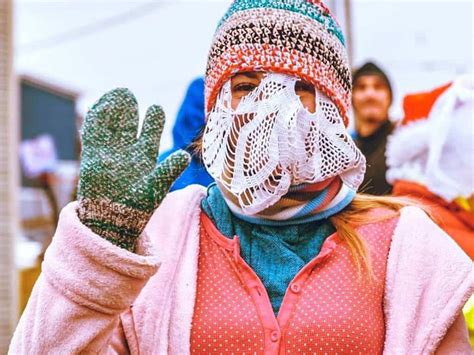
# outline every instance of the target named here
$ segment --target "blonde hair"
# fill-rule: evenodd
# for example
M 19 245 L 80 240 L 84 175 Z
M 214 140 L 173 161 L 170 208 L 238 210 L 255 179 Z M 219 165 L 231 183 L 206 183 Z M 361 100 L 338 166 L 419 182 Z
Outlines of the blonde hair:
M 374 279 L 374 276 L 369 254 L 365 243 L 359 234 L 356 229 L 361 226 L 372 223 L 376 223 L 399 216 L 401 208 L 408 206 L 417 206 L 428 212 L 426 207 L 412 199 L 404 197 L 382 196 L 376 196 L 364 194 L 357 194 L 349 206 L 339 213 L 330 217 L 330 221 L 336 229 L 338 234 L 341 239 L 348 247 L 359 274 L 366 273 L 369 279 Z M 378 214 L 373 213 L 375 209 L 384 209 L 384 213 Z

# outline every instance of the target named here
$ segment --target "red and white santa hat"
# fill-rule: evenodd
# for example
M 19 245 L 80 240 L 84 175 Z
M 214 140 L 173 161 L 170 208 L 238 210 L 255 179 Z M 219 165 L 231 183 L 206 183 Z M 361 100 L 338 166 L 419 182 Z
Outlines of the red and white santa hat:
M 460 77 L 453 82 L 442 86 L 428 92 L 406 95 L 403 103 L 405 116 L 400 125 L 389 138 L 386 153 L 388 170 L 386 179 L 393 184 L 399 180 L 411 181 L 423 185 L 433 193 L 448 201 L 452 201 L 459 197 L 468 197 L 474 193 L 474 83 L 472 75 Z

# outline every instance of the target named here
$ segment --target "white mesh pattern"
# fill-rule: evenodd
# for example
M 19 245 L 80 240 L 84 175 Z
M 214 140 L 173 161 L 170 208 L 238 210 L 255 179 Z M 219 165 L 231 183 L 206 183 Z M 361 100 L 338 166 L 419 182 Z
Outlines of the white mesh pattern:
M 245 214 L 253 215 L 276 203 L 284 195 L 292 185 L 320 182 L 337 175 L 352 189 L 357 190 L 363 179 L 365 171 L 365 159 L 348 134 L 336 106 L 322 92 L 316 91 L 316 113 L 310 113 L 303 106 L 295 90 L 296 78 L 281 74 L 271 73 L 264 77 L 257 88 L 243 98 L 235 110 L 231 108 L 232 97 L 230 80 L 224 85 L 213 109 L 209 114 L 203 139 L 203 159 L 207 169 L 214 178 L 237 198 Z

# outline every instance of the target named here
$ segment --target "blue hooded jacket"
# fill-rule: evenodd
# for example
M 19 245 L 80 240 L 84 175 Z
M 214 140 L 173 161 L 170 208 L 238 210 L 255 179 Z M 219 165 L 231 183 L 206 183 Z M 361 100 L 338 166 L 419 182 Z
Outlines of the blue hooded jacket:
M 178 113 L 172 132 L 173 136 L 173 146 L 169 151 L 165 152 L 158 157 L 161 162 L 172 153 L 180 149 L 187 150 L 193 157 L 189 167 L 183 173 L 175 182 L 171 188 L 171 191 L 181 189 L 191 184 L 199 184 L 206 187 L 213 181 L 212 177 L 208 174 L 200 159 L 189 149 L 189 145 L 195 140 L 205 125 L 204 94 L 204 79 L 198 78 L 191 83 L 188 88 L 183 102 Z

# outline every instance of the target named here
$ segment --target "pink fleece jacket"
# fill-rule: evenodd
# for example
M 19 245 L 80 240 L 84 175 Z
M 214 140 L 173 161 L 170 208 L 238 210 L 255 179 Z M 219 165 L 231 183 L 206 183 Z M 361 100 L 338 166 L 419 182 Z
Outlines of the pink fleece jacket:
M 197 264 L 199 249 L 200 202 L 205 195 L 205 189 L 195 185 L 185 189 L 169 194 L 153 216 L 141 238 L 137 254 L 116 247 L 92 232 L 78 221 L 75 203 L 68 205 L 62 212 L 54 239 L 46 254 L 42 273 L 33 290 L 31 298 L 14 334 L 9 352 L 13 354 L 59 354 L 80 353 L 189 354 L 192 316 L 196 292 Z M 463 305 L 474 289 L 474 268 L 471 261 L 454 242 L 419 209 L 410 207 L 403 209 L 393 236 L 388 262 L 385 295 L 386 333 L 384 354 L 471 354 L 466 327 L 460 312 Z

